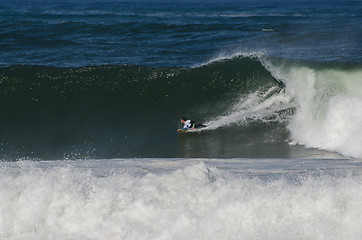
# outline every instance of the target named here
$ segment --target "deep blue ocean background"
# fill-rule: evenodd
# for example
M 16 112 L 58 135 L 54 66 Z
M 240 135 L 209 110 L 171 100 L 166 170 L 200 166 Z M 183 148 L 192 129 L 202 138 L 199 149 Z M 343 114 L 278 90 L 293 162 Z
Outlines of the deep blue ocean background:
M 23 65 L 36 65 L 73 67 L 110 64 L 120 64 L 143 65 L 156 67 L 177 66 L 192 66 L 206 62 L 220 53 L 241 51 L 248 52 L 262 52 L 275 57 L 324 61 L 361 62 L 361 1 L 345 1 L 168 1 L 4 1 L 0 2 L 0 66 Z

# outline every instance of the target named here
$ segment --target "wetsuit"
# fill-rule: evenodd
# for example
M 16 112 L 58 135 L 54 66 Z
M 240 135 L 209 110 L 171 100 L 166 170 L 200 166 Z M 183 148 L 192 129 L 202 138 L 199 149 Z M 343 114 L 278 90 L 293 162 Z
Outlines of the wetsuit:
M 189 120 L 185 121 L 185 123 L 183 129 L 191 129 L 195 127 L 195 122 L 191 120 Z

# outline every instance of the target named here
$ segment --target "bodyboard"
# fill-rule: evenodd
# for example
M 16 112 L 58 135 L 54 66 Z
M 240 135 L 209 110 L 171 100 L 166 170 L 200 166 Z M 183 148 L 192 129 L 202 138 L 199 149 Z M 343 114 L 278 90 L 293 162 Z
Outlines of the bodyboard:
M 205 126 L 201 127 L 200 127 L 192 129 L 178 129 L 177 132 L 180 133 L 186 133 L 195 132 L 199 132 L 200 130 L 201 129 L 207 127 Z

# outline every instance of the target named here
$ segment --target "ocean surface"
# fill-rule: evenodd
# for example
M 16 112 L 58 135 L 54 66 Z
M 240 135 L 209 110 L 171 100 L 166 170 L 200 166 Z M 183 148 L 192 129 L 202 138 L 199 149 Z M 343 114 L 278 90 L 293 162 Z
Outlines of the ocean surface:
M 18 0 L 12 1 L 2 0 L 0 7 L 0 239 L 257 239 L 361 239 L 362 205 L 362 1 L 345 0 L 317 1 L 240 0 L 230 1 L 156 0 L 146 1 Z M 176 132 L 183 116 L 208 126 L 196 132 L 180 134 Z

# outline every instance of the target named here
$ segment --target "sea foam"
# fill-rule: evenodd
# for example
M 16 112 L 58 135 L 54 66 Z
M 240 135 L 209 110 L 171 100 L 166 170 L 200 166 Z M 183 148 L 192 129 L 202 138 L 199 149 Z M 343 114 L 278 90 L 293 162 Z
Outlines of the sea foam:
M 360 224 L 362 220 L 361 204 L 362 192 L 362 180 L 360 176 L 337 177 L 324 175 L 317 177 L 307 176 L 296 182 L 281 178 L 265 180 L 258 178 L 250 178 L 212 167 L 202 162 L 173 170 L 160 172 L 134 172 L 130 166 L 126 166 L 96 175 L 95 169 L 101 170 L 90 162 L 83 168 L 75 168 L 71 166 L 59 166 L 43 168 L 33 167 L 26 164 L 17 169 L 2 168 L 0 178 L 0 239 L 7 239 L 229 239 L 359 239 L 362 234 Z

